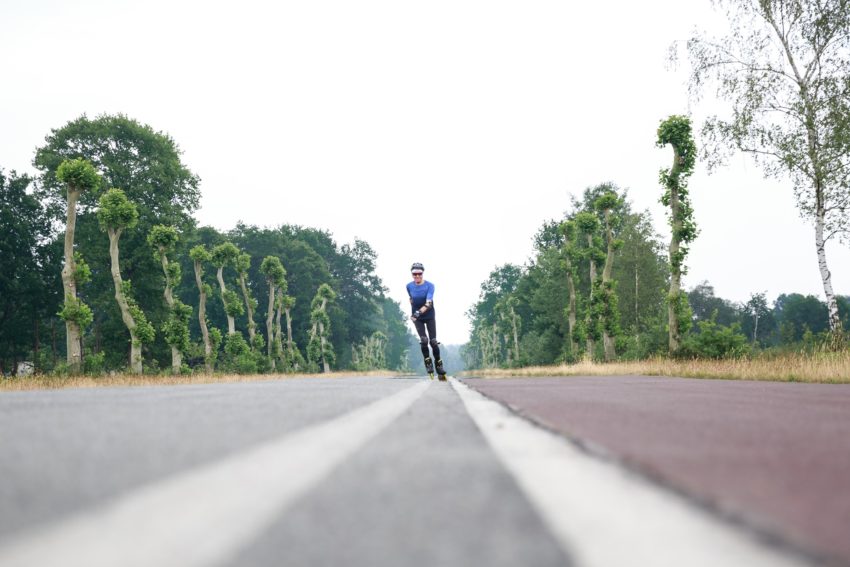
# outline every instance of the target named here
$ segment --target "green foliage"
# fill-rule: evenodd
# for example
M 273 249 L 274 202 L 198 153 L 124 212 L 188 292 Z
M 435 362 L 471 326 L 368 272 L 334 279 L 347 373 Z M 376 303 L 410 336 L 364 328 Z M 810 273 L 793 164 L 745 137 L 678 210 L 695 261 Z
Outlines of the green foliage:
M 238 248 L 232 242 L 226 242 L 213 247 L 211 254 L 211 261 L 214 266 L 219 267 L 231 266 L 235 267 L 240 253 Z
M 242 315 L 244 312 L 244 305 L 238 294 L 234 291 L 226 288 L 223 293 L 224 297 L 225 310 L 227 314 L 234 317 Z
M 687 357 L 719 359 L 724 358 L 735 358 L 747 355 L 750 350 L 747 338 L 740 330 L 740 324 L 736 322 L 729 326 L 723 326 L 712 320 L 697 322 L 698 332 L 689 335 L 684 341 L 682 349 L 678 354 Z
M 101 351 L 97 353 L 87 351 L 83 359 L 83 373 L 90 375 L 100 375 L 104 373 L 105 367 L 105 353 Z
M 93 314 L 91 309 L 82 300 L 67 295 L 62 310 L 57 314 L 63 321 L 72 321 L 78 324 L 81 329 L 87 328 L 93 322 Z
M 352 346 L 353 352 L 352 358 L 355 370 L 364 371 L 383 369 L 387 368 L 385 351 L 388 337 L 383 333 L 379 331 L 375 331 L 371 336 L 364 340 L 361 344 Z
M 672 207 L 668 220 L 673 234 L 673 239 L 678 245 L 678 251 L 671 254 L 670 261 L 674 273 L 686 274 L 687 270 L 684 261 L 689 249 L 689 243 L 695 239 L 698 233 L 687 189 L 687 180 L 693 172 L 696 156 L 696 147 L 692 137 L 690 118 L 674 115 L 661 123 L 658 130 L 657 146 L 663 147 L 670 143 L 674 150 L 674 166 L 668 170 L 663 168 L 660 173 L 660 181 L 665 188 L 660 202 L 666 207 Z
M 192 314 L 192 307 L 175 298 L 174 304 L 169 310 L 169 316 L 162 326 L 162 330 L 167 344 L 176 348 L 183 353 L 189 352 L 190 344 L 189 322 Z
M 79 158 L 62 161 L 56 170 L 56 178 L 59 182 L 64 184 L 76 191 L 90 191 L 98 188 L 101 182 L 101 178 L 92 164 L 85 159 Z
M 137 207 L 127 199 L 126 195 L 121 189 L 113 188 L 107 191 L 99 200 L 99 208 L 97 216 L 101 226 L 104 230 L 110 229 L 115 230 L 134 227 L 138 222 L 139 217 Z
M 173 226 L 154 225 L 148 234 L 147 241 L 150 247 L 154 249 L 156 259 L 160 259 L 164 255 L 172 253 L 179 240 L 179 234 L 177 228 Z
M 279 258 L 274 256 L 268 256 L 263 259 L 260 268 L 260 272 L 265 275 L 268 282 L 273 284 L 277 287 L 281 287 L 285 285 L 286 271 Z M 284 294 L 287 289 L 283 289 Z
M 219 351 L 223 338 L 222 332 L 217 327 L 209 327 L 209 335 L 211 346 L 211 352 L 208 360 L 207 361 L 211 366 L 215 366 Z
M 137 338 L 143 343 L 150 343 L 154 340 L 155 332 L 153 325 L 149 321 L 133 296 L 132 287 L 130 280 L 126 280 L 122 282 L 122 292 L 128 305 L 130 314 L 136 325 L 135 333 Z
M 211 261 L 211 255 L 207 249 L 204 245 L 198 245 L 191 248 L 189 252 L 190 258 L 194 261 L 202 264 Z
M 91 269 L 85 261 L 81 253 L 74 251 L 74 270 L 73 279 L 78 289 L 83 285 L 90 282 L 92 274 Z

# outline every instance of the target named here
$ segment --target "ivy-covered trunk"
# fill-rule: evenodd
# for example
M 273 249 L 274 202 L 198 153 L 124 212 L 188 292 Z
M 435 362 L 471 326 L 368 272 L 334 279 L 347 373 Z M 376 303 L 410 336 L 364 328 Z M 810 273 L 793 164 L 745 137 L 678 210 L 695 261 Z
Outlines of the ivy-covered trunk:
M 121 230 L 109 228 L 108 231 L 110 245 L 109 249 L 111 261 L 111 273 L 115 289 L 115 298 L 121 311 L 122 319 L 130 334 L 131 339 L 130 358 L 130 373 L 139 374 L 143 373 L 142 362 L 142 343 L 136 332 L 136 323 L 132 316 L 128 302 L 124 292 L 123 282 L 120 274 L 119 259 L 119 250 L 118 246 Z
M 81 192 L 68 187 L 67 194 L 67 204 L 66 227 L 64 246 L 64 252 L 65 262 L 61 273 L 66 304 L 70 302 L 76 302 L 77 296 L 75 277 L 74 248 L 76 213 L 77 202 Z M 81 327 L 77 321 L 70 318 L 65 319 L 66 327 L 67 362 L 69 369 L 72 373 L 80 373 L 82 365 Z
M 271 369 L 275 371 L 275 366 L 274 347 L 275 343 L 274 330 L 274 314 L 275 292 L 275 284 L 271 281 L 269 284 L 269 297 L 266 322 L 267 340 L 267 352 L 271 365 Z
M 680 167 L 680 158 L 678 150 L 674 145 L 674 157 L 670 175 L 672 181 L 669 185 L 669 205 L 671 209 L 671 224 L 672 234 L 669 249 L 669 255 L 671 262 L 671 277 L 668 295 L 668 346 L 670 354 L 678 351 L 681 345 L 681 333 L 678 314 L 681 304 L 680 296 L 681 292 L 681 257 L 679 236 L 683 227 L 678 187 L 678 174 Z
M 161 254 L 161 261 L 165 277 L 165 285 L 164 296 L 167 304 L 170 310 L 173 310 L 175 306 L 169 274 L 167 258 L 165 254 Z M 179 349 L 175 346 L 171 344 L 172 364 L 172 373 L 176 375 L 180 374 L 182 366 L 182 355 Z
M 245 276 L 245 272 L 239 272 L 239 279 L 240 285 L 246 306 L 248 322 L 249 343 L 254 350 L 254 339 L 256 332 L 256 324 L 253 317 L 253 303 L 247 288 Z
M 205 308 L 207 295 L 205 286 L 202 280 L 202 271 L 201 262 L 196 260 L 194 263 L 194 269 L 196 281 L 199 291 L 199 302 L 198 319 L 204 345 L 204 349 L 205 369 L 208 374 L 213 372 L 211 341 L 206 321 L 206 313 Z
M 603 211 L 604 218 L 607 244 L 607 254 L 602 276 L 601 293 L 604 295 L 605 315 L 603 322 L 603 341 L 604 355 L 606 362 L 610 362 L 616 358 L 615 341 L 614 337 L 611 333 L 610 328 L 613 322 L 611 318 L 618 317 L 619 314 L 612 307 L 612 300 L 615 301 L 613 286 L 611 282 L 614 253 L 614 240 L 611 228 L 610 213 L 610 208 Z
M 594 323 L 594 318 L 592 313 L 593 299 L 594 297 L 593 292 L 597 276 L 595 260 L 591 252 L 589 263 L 589 267 L 590 287 L 586 319 L 587 337 L 587 353 L 592 361 L 595 353 L 595 347 L 596 343 L 593 337 L 594 335 L 593 329 Z M 592 251 L 594 248 L 592 235 L 588 233 L 587 237 L 588 245 L 588 249 Z

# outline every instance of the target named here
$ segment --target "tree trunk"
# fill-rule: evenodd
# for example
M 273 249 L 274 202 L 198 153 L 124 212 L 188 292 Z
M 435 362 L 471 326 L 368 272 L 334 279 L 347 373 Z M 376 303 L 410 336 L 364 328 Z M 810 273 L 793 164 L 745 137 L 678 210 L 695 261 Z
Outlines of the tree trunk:
M 267 353 L 270 360 L 272 370 L 275 370 L 275 360 L 273 356 L 274 332 L 274 308 L 275 288 L 275 284 L 270 281 L 269 284 L 269 298 L 266 322 L 267 338 Z
M 511 312 L 513 327 L 513 335 L 515 351 L 515 359 L 519 362 L 520 355 L 519 348 L 518 337 L 517 316 L 513 307 L 511 307 Z
M 33 367 L 35 373 L 40 373 L 41 368 L 40 359 L 40 346 L 39 323 L 39 318 L 36 314 L 34 321 L 34 362 Z
M 225 283 L 223 277 L 223 266 L 217 269 L 217 279 L 220 286 L 220 292 L 221 298 L 224 308 L 228 323 L 228 334 L 231 335 L 235 334 L 235 321 L 234 317 L 227 313 L 227 305 L 225 299 Z
M 120 273 L 118 244 L 121 233 L 120 229 L 117 230 L 109 228 L 108 232 L 110 244 L 109 248 L 111 261 L 111 273 L 115 289 L 115 298 L 121 311 L 122 319 L 130 334 L 130 372 L 136 374 L 142 374 L 142 345 L 135 332 L 136 324 L 130 312 L 128 303 L 123 291 L 122 280 Z
M 571 355 L 575 355 L 577 350 L 574 333 L 576 324 L 576 294 L 575 283 L 573 277 L 571 262 L 568 256 L 566 260 L 567 274 L 567 282 L 569 294 L 568 313 L 568 323 L 569 335 L 568 339 L 569 351 Z
M 77 299 L 76 283 L 74 279 L 75 265 L 73 254 L 74 248 L 76 213 L 76 207 L 80 192 L 68 186 L 67 195 L 67 205 L 66 228 L 64 246 L 64 252 L 65 262 L 61 274 L 64 291 L 65 301 Z M 79 373 L 82 367 L 81 328 L 76 321 L 66 320 L 66 340 L 67 364 L 71 373 Z
M 614 253 L 614 241 L 612 232 L 610 226 L 610 211 L 606 209 L 604 212 L 607 244 L 607 254 L 602 276 L 603 288 L 603 298 L 606 304 L 606 312 L 609 317 L 613 316 L 609 309 L 610 291 L 604 284 L 610 282 L 612 273 Z M 608 320 L 603 322 L 603 344 L 605 361 L 609 362 L 616 358 L 615 343 L 614 337 L 611 336 L 607 328 Z
M 174 307 L 174 301 L 168 269 L 168 261 L 165 254 L 160 255 L 163 269 L 165 276 L 165 285 L 164 296 L 167 304 L 172 311 Z M 182 366 L 182 355 L 179 350 L 175 346 L 171 346 L 172 360 L 172 373 L 176 375 L 180 374 Z
M 326 359 L 325 352 L 325 345 L 326 343 L 324 333 L 324 326 L 322 322 L 319 322 L 319 335 L 321 347 L 321 355 L 324 373 L 329 373 L 330 371 L 329 365 Z
M 211 374 L 213 371 L 213 367 L 211 358 L 212 352 L 208 328 L 206 322 L 205 306 L 206 300 L 206 294 L 202 279 L 201 268 L 200 262 L 194 261 L 194 268 L 196 283 L 199 289 L 199 308 L 198 312 L 199 324 L 202 334 L 204 344 L 205 362 L 205 368 L 207 373 Z
M 591 255 L 589 264 L 590 282 L 590 289 L 587 315 L 586 319 L 587 329 L 587 352 L 591 360 L 593 359 L 595 351 L 595 341 L 592 337 L 592 331 L 591 327 L 593 323 L 593 319 L 591 314 L 593 299 L 593 285 L 596 280 L 596 266 L 595 261 Z M 593 249 L 593 242 L 592 235 L 588 234 L 587 239 L 589 248 Z
M 668 297 L 668 350 L 671 355 L 680 349 L 681 341 L 681 333 L 677 313 L 680 303 L 681 273 L 681 267 L 678 260 L 680 245 L 679 236 L 682 226 L 681 211 L 678 187 L 678 173 L 680 169 L 680 159 L 679 152 L 674 148 L 673 166 L 671 172 L 670 202 L 672 223 L 672 234 L 669 249 L 669 254 L 671 266 L 671 279 Z
M 639 287 L 639 275 L 637 259 L 636 258 L 635 265 L 635 296 L 634 300 L 635 318 L 635 340 L 637 345 L 639 342 L 639 335 L 640 331 L 639 320 L 639 303 L 638 299 Z
M 831 273 L 828 268 L 825 250 L 824 229 L 824 215 L 822 207 L 819 207 L 816 220 L 816 246 L 819 269 L 824 289 L 828 309 L 830 330 L 834 339 L 840 338 L 842 330 L 842 325 L 839 314 L 836 297 L 831 282 Z
M 254 349 L 254 341 L 256 325 L 253 318 L 253 310 L 248 292 L 244 273 L 239 273 L 239 280 L 245 303 L 248 321 L 248 325 L 249 343 L 252 350 Z
M 282 362 L 282 369 L 285 371 L 290 370 L 286 361 L 285 353 L 283 348 L 282 335 L 281 318 L 283 310 L 283 292 L 281 288 L 278 288 L 277 293 L 277 297 L 278 301 L 277 306 L 275 328 L 275 335 L 274 339 L 277 346 L 278 354 L 281 358 Z

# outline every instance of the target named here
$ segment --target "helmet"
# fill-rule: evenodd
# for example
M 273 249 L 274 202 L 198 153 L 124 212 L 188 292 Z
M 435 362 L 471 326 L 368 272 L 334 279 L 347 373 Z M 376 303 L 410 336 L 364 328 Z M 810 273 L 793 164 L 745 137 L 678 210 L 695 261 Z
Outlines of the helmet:
M 416 262 L 414 262 L 411 267 L 411 271 L 418 270 L 424 271 L 424 267 L 422 263 Z

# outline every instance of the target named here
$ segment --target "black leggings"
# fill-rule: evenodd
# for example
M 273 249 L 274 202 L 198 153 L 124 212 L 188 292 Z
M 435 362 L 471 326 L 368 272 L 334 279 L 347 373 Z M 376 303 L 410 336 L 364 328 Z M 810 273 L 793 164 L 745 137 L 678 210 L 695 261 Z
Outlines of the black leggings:
M 440 360 L 440 353 L 436 337 L 436 322 L 435 317 L 426 321 L 415 320 L 414 324 L 420 339 L 420 344 L 423 357 L 428 358 L 430 353 L 428 347 L 430 336 L 431 348 L 433 351 L 434 360 Z M 427 329 L 427 336 L 426 333 L 426 327 Z

